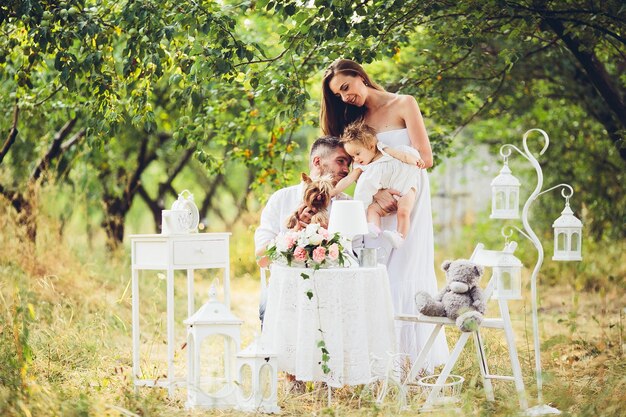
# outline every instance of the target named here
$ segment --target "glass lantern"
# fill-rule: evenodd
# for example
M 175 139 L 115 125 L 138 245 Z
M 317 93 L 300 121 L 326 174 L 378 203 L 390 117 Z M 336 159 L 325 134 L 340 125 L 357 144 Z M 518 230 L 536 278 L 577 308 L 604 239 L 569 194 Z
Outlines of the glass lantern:
M 492 180 L 491 184 L 492 194 L 492 212 L 490 218 L 495 219 L 515 219 L 519 218 L 519 196 L 520 182 L 511 172 L 506 157 L 503 166 L 498 176 Z
M 187 407 L 220 408 L 231 408 L 236 406 L 235 361 L 235 354 L 240 350 L 240 328 L 242 321 L 233 315 L 225 305 L 217 301 L 215 289 L 213 285 L 209 291 L 209 301 L 184 322 L 187 327 L 188 361 L 187 384 Z
M 520 260 L 511 253 L 504 250 L 499 257 L 497 263 L 493 267 L 493 272 L 496 284 L 492 297 L 495 299 L 507 300 L 508 299 L 522 299 L 521 276 L 523 264 Z
M 583 224 L 579 219 L 575 217 L 569 205 L 568 199 L 566 199 L 566 205 L 559 218 L 555 220 L 553 224 L 554 234 L 554 254 L 552 259 L 556 261 L 582 261 L 581 253 L 582 233 Z
M 255 412 L 276 414 L 280 412 L 280 408 L 277 403 L 277 389 L 278 383 L 277 354 L 257 340 L 255 341 L 245 349 L 237 354 L 237 383 L 238 387 L 237 396 L 237 409 L 246 412 Z

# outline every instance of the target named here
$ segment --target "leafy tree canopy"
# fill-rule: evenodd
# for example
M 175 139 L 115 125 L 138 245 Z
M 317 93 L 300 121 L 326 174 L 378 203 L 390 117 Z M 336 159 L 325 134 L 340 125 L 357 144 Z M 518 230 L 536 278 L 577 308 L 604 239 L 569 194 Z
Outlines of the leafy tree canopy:
M 0 154 L 2 192 L 18 211 L 28 206 L 24 186 L 41 180 L 42 172 L 75 186 L 84 173 L 92 180 L 79 182 L 105 202 L 105 226 L 114 240 L 122 240 L 124 217 L 137 194 L 157 209 L 179 171 L 189 164 L 203 165 L 205 174 L 215 179 L 228 175 L 231 166 L 246 166 L 251 174 L 243 188 L 271 183 L 273 187 L 290 179 L 294 149 L 306 147 L 306 138 L 297 135 L 304 123 L 316 125 L 318 101 L 310 98 L 308 91 L 317 93 L 320 71 L 337 57 L 348 57 L 362 62 L 387 89 L 416 96 L 425 115 L 436 156 L 443 158 L 452 140 L 497 143 L 515 140 L 529 127 L 541 127 L 552 136 L 551 157 L 542 162 L 549 181 L 563 178 L 572 183 L 590 214 L 586 220 L 595 236 L 625 236 L 626 209 L 623 192 L 626 125 L 624 59 L 626 50 L 624 34 L 625 9 L 619 1 L 428 1 L 241 1 L 73 1 L 11 1 L 0 4 L 0 45 L 1 131 L 6 138 Z M 166 172 L 163 182 L 148 187 L 147 167 L 159 160 Z

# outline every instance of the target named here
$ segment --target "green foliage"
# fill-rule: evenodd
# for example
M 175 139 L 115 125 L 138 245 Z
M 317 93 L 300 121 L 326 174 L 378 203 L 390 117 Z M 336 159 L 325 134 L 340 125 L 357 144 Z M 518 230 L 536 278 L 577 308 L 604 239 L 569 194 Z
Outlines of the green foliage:
M 291 181 L 291 173 L 299 161 L 292 153 L 303 152 L 312 137 L 319 105 L 308 92 L 319 89 L 318 74 L 334 59 L 345 56 L 367 64 L 368 71 L 390 91 L 416 95 L 426 120 L 436 160 L 440 161 L 449 154 L 453 141 L 512 142 L 530 127 L 541 127 L 551 135 L 550 157 L 543 161 L 546 183 L 572 182 L 587 228 L 596 240 L 625 237 L 626 200 L 623 192 L 626 130 L 623 107 L 626 78 L 619 72 L 625 51 L 621 24 L 626 12 L 618 0 L 594 5 L 578 0 L 557 2 L 401 1 L 276 1 L 238 2 L 70 0 L 55 2 L 39 1 L 9 1 L 0 7 L 0 132 L 11 132 L 14 111 L 18 108 L 17 135 L 1 163 L 0 190 L 9 199 L 39 179 L 34 173 L 39 165 L 45 168 L 44 182 L 51 178 L 91 195 L 89 213 L 103 213 L 105 227 L 121 223 L 139 194 L 156 214 L 180 162 L 189 173 L 186 178 L 199 185 L 208 176 L 207 196 L 214 185 L 220 194 L 242 195 L 256 189 L 258 195 Z M 61 152 L 46 160 L 56 136 L 61 138 Z M 211 200 L 205 211 L 219 216 L 219 206 Z M 192 152 L 194 163 L 185 164 L 185 152 Z M 543 203 L 541 213 L 556 209 Z M 226 185 L 221 177 L 238 178 Z M 70 121 L 70 133 L 60 135 Z M 147 169 L 158 160 L 158 170 Z

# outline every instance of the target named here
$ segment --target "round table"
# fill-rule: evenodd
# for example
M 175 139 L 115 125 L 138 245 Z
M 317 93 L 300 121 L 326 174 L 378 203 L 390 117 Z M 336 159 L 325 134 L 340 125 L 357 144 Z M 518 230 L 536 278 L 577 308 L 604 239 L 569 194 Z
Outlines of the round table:
M 331 268 L 318 270 L 272 265 L 264 324 L 261 338 L 278 354 L 278 369 L 289 373 L 302 381 L 323 381 L 333 387 L 363 384 L 385 378 L 388 371 L 389 358 L 395 353 L 395 339 L 393 307 L 386 268 L 382 265 L 372 268 Z M 327 364 L 331 371 L 325 375 L 322 369 L 322 352 L 318 344 L 322 339 L 330 357 Z

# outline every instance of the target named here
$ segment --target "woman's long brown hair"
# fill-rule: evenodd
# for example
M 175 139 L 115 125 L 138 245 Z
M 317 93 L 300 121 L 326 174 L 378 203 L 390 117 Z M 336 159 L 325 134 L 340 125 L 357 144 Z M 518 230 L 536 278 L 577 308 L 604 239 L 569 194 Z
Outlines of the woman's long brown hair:
M 322 84 L 322 99 L 320 111 L 320 126 L 324 134 L 337 137 L 341 136 L 345 127 L 349 124 L 362 118 L 367 109 L 363 106 L 361 107 L 355 106 L 345 103 L 333 93 L 329 86 L 330 82 L 336 74 L 343 74 L 354 77 L 361 76 L 368 87 L 383 91 L 384 89 L 372 81 L 362 67 L 354 61 L 347 59 L 338 59 L 331 64 L 324 74 Z

